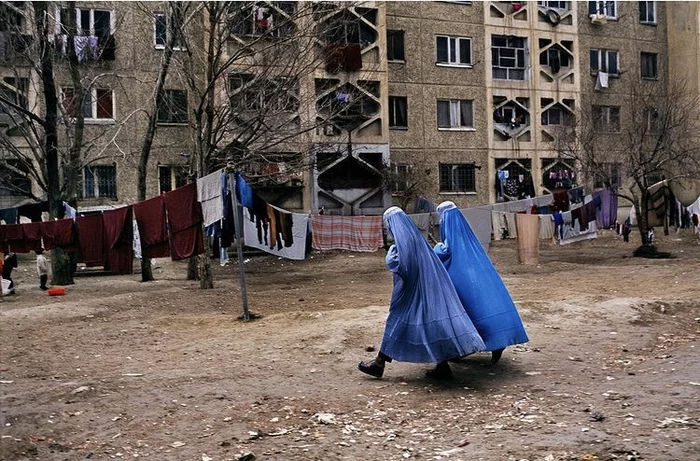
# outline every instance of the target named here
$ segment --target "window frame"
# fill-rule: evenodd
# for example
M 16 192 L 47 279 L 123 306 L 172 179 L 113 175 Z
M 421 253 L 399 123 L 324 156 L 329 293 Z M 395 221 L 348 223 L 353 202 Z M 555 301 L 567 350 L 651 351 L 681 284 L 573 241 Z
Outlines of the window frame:
M 477 168 L 475 162 L 451 163 L 444 163 L 440 162 L 438 166 L 438 192 L 442 194 L 457 194 L 472 195 L 477 193 L 476 180 L 476 172 Z M 459 189 L 458 184 L 459 180 L 455 177 L 461 169 L 464 169 L 465 176 L 464 181 L 464 186 L 463 191 Z M 444 168 L 448 167 L 450 168 L 450 184 L 446 186 L 443 182 Z
M 116 103 L 114 91 L 110 88 L 92 88 L 83 94 L 90 97 L 90 116 L 85 114 L 86 101 L 81 102 L 80 109 L 84 114 L 84 122 L 87 124 L 111 124 L 116 122 Z M 97 93 L 103 91 L 109 92 L 111 103 L 111 117 L 98 117 L 100 108 L 98 104 L 99 97 Z M 61 102 L 68 116 L 75 121 L 75 111 L 79 108 L 73 104 L 72 111 L 72 115 L 66 105 L 67 91 L 73 92 L 70 97 L 71 103 L 75 97 L 74 88 L 70 87 L 64 87 L 61 93 L 62 98 Z
M 408 179 L 413 169 L 413 165 L 409 163 L 399 162 L 392 162 L 391 166 L 393 178 L 391 182 L 391 189 L 392 195 L 403 195 L 408 189 Z
M 408 119 L 408 101 L 406 96 L 396 96 L 390 95 L 388 103 L 389 103 L 389 129 L 394 130 L 408 130 L 409 126 Z M 405 121 L 405 125 L 398 124 L 399 118 L 401 117 L 397 117 L 397 104 L 399 101 L 403 101 L 404 114 L 403 118 Z
M 601 177 L 600 171 L 605 170 L 603 175 L 611 178 L 611 187 L 619 187 L 621 183 L 621 176 L 622 164 L 619 162 L 600 162 L 595 165 L 596 170 L 593 175 L 594 188 L 598 189 L 599 188 L 605 187 L 605 179 Z
M 621 133 L 621 119 L 620 106 L 598 105 L 592 105 L 593 129 L 596 133 Z M 614 120 L 613 114 L 616 112 L 617 126 L 614 126 L 613 120 Z M 600 111 L 601 117 L 597 116 L 596 111 Z M 603 118 L 605 119 L 603 124 Z
M 80 199 L 107 199 L 118 200 L 118 191 L 117 170 L 115 164 L 107 165 L 96 164 L 94 165 L 87 165 L 82 168 L 81 175 L 82 182 L 80 191 L 81 195 Z M 110 176 L 114 176 L 100 181 L 97 169 L 101 169 L 102 172 L 111 170 Z M 101 192 L 101 186 L 104 186 L 106 182 L 111 182 L 111 185 L 107 184 L 105 188 L 107 190 L 104 196 Z M 88 186 L 88 182 L 91 182 L 92 193 L 89 196 L 87 192 Z M 92 172 L 90 181 L 88 181 L 87 171 L 89 170 Z M 110 187 L 114 188 L 111 194 L 110 194 Z M 100 182 L 104 183 L 101 185 Z
M 96 8 L 82 8 L 76 7 L 74 11 L 76 22 L 76 35 L 81 36 L 92 35 L 96 35 L 94 25 L 94 13 L 97 11 L 109 13 L 110 17 L 109 31 L 109 35 L 114 35 L 116 28 L 116 20 L 115 11 L 110 9 Z M 56 7 L 55 12 L 55 21 L 54 30 L 56 35 L 65 35 L 66 32 L 64 26 L 65 21 L 62 15 L 62 11 L 71 11 L 67 8 Z M 84 11 L 89 11 L 89 29 L 87 34 L 83 28 L 82 29 L 81 22 L 82 18 L 80 14 Z
M 471 37 L 446 35 L 438 34 L 435 37 L 436 65 L 446 67 L 456 67 L 473 68 L 473 46 Z M 438 40 L 446 38 L 447 47 L 446 51 L 447 55 L 447 61 L 440 61 L 440 55 L 438 45 Z M 469 51 L 468 62 L 461 62 L 461 42 L 466 41 L 469 46 Z M 454 54 L 455 61 L 451 61 L 451 56 Z M 451 51 L 454 47 L 454 53 Z
M 171 110 L 168 110 L 170 120 L 160 120 L 161 110 L 161 106 L 158 107 L 156 117 L 156 123 L 159 125 L 187 125 L 189 122 L 189 103 L 187 90 L 179 89 L 163 89 L 163 95 L 164 103 L 168 109 L 175 107 L 172 97 L 176 92 L 184 95 L 184 100 L 185 104 L 184 109 L 184 121 L 172 120 L 177 119 L 179 115 L 183 115 L 182 113 L 178 114 Z
M 153 27 L 153 45 L 154 49 L 159 50 L 165 50 L 168 40 L 169 28 L 168 26 L 172 15 L 162 12 L 157 11 L 152 13 Z M 158 33 L 158 17 L 164 17 L 165 28 L 164 43 L 160 44 L 158 41 L 159 34 Z M 177 44 L 177 40 L 174 42 L 176 43 L 173 47 L 173 51 L 187 51 L 187 47 L 182 44 Z M 184 38 L 184 34 L 182 34 Z
M 646 80 L 659 80 L 658 67 L 658 53 L 650 52 L 646 52 L 642 51 L 640 54 L 640 75 L 641 79 Z M 652 70 L 653 75 L 645 75 L 645 58 L 653 58 L 653 61 L 651 63 Z
M 27 159 L 15 158 L 0 158 L 0 168 L 6 172 L 2 174 L 2 184 L 0 184 L 0 197 L 23 196 L 31 195 L 32 189 L 32 182 L 30 172 L 30 165 L 28 165 L 31 161 Z
M 592 17 L 598 14 L 605 16 L 608 20 L 617 20 L 619 11 L 618 6 L 619 6 L 617 0 L 602 0 L 592 1 L 588 0 L 588 9 L 589 17 Z M 610 5 L 612 5 L 613 14 L 609 13 L 610 9 Z M 593 6 L 595 8 L 590 8 Z
M 187 176 L 189 173 L 187 165 L 158 164 L 158 181 L 159 193 L 161 194 L 169 192 L 187 184 Z M 165 190 L 164 187 L 164 172 L 167 172 L 167 179 L 171 189 Z M 180 175 L 184 175 L 184 178 Z M 178 180 L 184 180 L 184 182 Z
M 391 62 L 406 63 L 405 54 L 405 31 L 398 29 L 387 29 L 387 60 Z M 395 49 L 398 46 L 395 37 L 400 37 L 400 53 L 397 53 Z M 400 57 L 397 57 L 396 54 L 400 54 Z
M 497 80 L 520 81 L 529 81 L 528 41 L 527 37 L 523 37 L 507 35 L 491 34 L 491 46 L 492 60 L 491 65 L 492 75 L 492 79 Z M 510 43 L 515 39 L 523 40 L 523 47 L 518 47 L 514 46 Z M 522 72 L 522 78 L 511 78 L 511 71 L 517 71 Z M 506 78 L 496 76 L 496 70 L 506 70 Z M 513 50 L 513 56 L 501 56 L 503 50 Z M 503 46 L 494 44 L 494 40 L 501 40 L 505 39 L 507 45 Z M 514 66 L 505 66 L 503 60 L 514 60 Z M 522 57 L 522 66 L 518 66 L 518 61 Z M 493 58 L 498 52 L 497 63 Z
M 614 77 L 616 78 L 620 76 L 620 54 L 618 50 L 602 49 L 591 48 L 589 54 L 589 62 L 591 75 L 596 75 L 600 71 L 606 72 L 610 77 Z M 616 72 L 612 74 L 609 70 L 610 56 L 611 52 L 615 54 Z M 593 52 L 597 53 L 597 59 L 596 68 L 593 67 L 591 58 Z M 601 64 L 605 64 L 605 70 L 601 69 Z M 602 58 L 604 54 L 605 59 Z
M 440 131 L 476 131 L 474 120 L 474 101 L 466 99 L 450 99 L 438 98 L 436 106 L 437 108 L 437 129 Z M 449 118 L 450 126 L 440 126 L 440 103 L 448 103 Z M 462 115 L 462 102 L 468 103 L 471 110 L 470 119 L 471 117 L 471 125 L 461 125 Z M 459 111 L 459 125 L 454 124 L 455 122 L 452 117 L 453 113 L 452 107 L 456 105 Z
M 537 0 L 537 6 L 541 8 L 552 9 L 558 11 L 569 11 L 569 1 L 562 1 L 554 0 L 556 1 L 541 0 Z M 560 6 L 551 6 L 554 4 L 558 5 Z M 564 7 L 559 5 L 564 4 Z
M 541 125 L 550 127 L 552 126 L 557 127 L 566 126 L 565 116 L 565 110 L 561 107 L 555 105 L 541 112 Z M 551 119 L 551 114 L 558 111 L 559 115 L 559 123 L 552 123 L 550 119 Z M 548 119 L 545 124 L 545 118 Z
M 639 13 L 639 20 L 640 24 L 657 26 L 657 12 L 656 3 L 658 2 L 651 0 L 653 1 L 638 1 Z M 641 7 L 644 3 L 646 7 L 646 19 L 642 19 L 642 9 Z M 650 5 L 651 7 L 651 14 L 652 18 L 653 19 L 649 20 L 650 12 Z

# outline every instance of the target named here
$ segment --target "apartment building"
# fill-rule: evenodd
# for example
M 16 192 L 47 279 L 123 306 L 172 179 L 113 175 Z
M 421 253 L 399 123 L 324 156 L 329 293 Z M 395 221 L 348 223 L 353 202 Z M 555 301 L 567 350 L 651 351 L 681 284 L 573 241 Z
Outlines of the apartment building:
M 403 174 L 414 167 L 427 174 L 421 192 L 435 201 L 450 199 L 463 206 L 522 198 L 580 185 L 602 187 L 601 179 L 581 177 L 576 165 L 561 158 L 555 142 L 563 127 L 575 127 L 580 116 L 589 115 L 601 137 L 619 132 L 621 125 L 630 122 L 621 116 L 620 106 L 625 104 L 636 85 L 659 89 L 668 84 L 669 50 L 675 51 L 685 39 L 697 46 L 697 9 L 691 3 L 671 2 L 573 1 L 481 2 L 453 1 L 410 4 L 387 2 L 387 27 L 390 37 L 400 36 L 398 50 L 389 48 L 390 109 L 401 112 L 399 118 L 390 118 L 390 141 L 392 161 Z M 683 23 L 692 23 L 694 28 L 675 26 L 677 39 L 667 28 L 668 10 L 680 10 Z M 611 177 L 615 177 L 615 165 L 610 163 Z
M 136 202 L 137 169 L 141 146 L 146 130 L 148 105 L 152 99 L 164 49 L 167 15 L 164 3 L 96 2 L 73 2 L 74 8 L 69 8 L 67 3 L 51 2 L 46 4 L 48 20 L 46 35 L 52 54 L 57 95 L 59 100 L 58 145 L 61 171 L 71 162 L 79 162 L 77 203 L 84 209 L 109 207 Z M 0 7 L 0 70 L 3 97 L 41 118 L 44 112 L 44 96 L 38 71 L 39 41 L 31 2 L 1 2 Z M 149 165 L 147 195 L 153 196 L 187 183 L 192 142 L 188 122 L 187 87 L 176 73 L 170 73 L 165 84 L 165 102 L 157 113 L 158 129 L 153 143 Z M 31 134 L 40 126 L 7 103 L 0 104 L 0 126 L 3 141 L 0 163 L 13 188 L 0 188 L 0 208 L 12 206 L 28 199 L 20 192 L 31 192 L 38 199 L 46 198 L 45 192 L 38 184 L 44 180 L 40 173 L 43 167 L 39 150 L 30 146 L 38 140 Z M 69 63 L 75 63 L 76 75 L 87 93 L 82 103 L 78 102 Z M 75 142 L 75 119 L 78 111 L 82 112 L 85 123 L 82 141 Z M 185 49 L 178 49 L 173 56 L 173 68 L 184 57 Z M 70 151 L 80 143 L 80 158 L 70 160 Z M 192 26 L 187 33 L 201 37 L 201 27 Z
M 697 69 L 700 11 L 693 2 L 553 1 L 501 2 L 438 1 L 434 2 L 275 2 L 233 3 L 243 19 L 232 31 L 227 51 L 232 54 L 251 43 L 272 43 L 288 32 L 313 34 L 313 65 L 294 79 L 293 89 L 284 89 L 284 102 L 272 98 L 294 117 L 298 133 L 285 142 L 246 146 L 247 161 L 234 163 L 241 148 L 234 139 L 222 139 L 223 157 L 259 181 L 256 187 L 267 200 L 289 209 L 336 214 L 379 214 L 393 202 L 407 207 L 419 195 L 433 201 L 452 200 L 462 207 L 515 199 L 580 185 L 603 186 L 600 178 L 583 178 L 576 165 L 561 158 L 555 143 L 563 128 L 575 127 L 583 115 L 593 118 L 594 136 L 613 137 L 628 121 L 621 110 L 634 87 L 661 88 L 669 84 L 669 73 L 686 75 L 693 83 L 693 91 L 700 92 Z M 145 128 L 143 103 L 151 97 L 163 49 L 167 22 L 163 3 L 148 3 L 148 12 L 125 2 L 77 2 L 76 19 L 85 36 L 109 37 L 112 54 L 103 52 L 81 64 L 86 79 L 98 79 L 90 107 L 85 106 L 86 128 L 94 141 L 85 157 L 80 204 L 86 206 L 134 202 L 138 153 Z M 174 71 L 166 84 L 168 103 L 158 117 L 159 124 L 149 168 L 148 197 L 180 185 L 188 179 L 193 146 L 192 102 L 181 75 Z M 221 106 L 241 100 L 245 111 L 259 112 L 269 99 L 252 82 L 264 66 L 284 67 L 279 49 L 276 57 L 233 65 L 227 83 L 219 89 Z M 17 86 L 8 65 L 3 67 L 5 88 L 29 87 L 24 97 L 31 107 L 37 85 L 36 75 Z M 204 17 L 187 30 L 188 40 L 205 40 Z M 63 67 L 64 97 L 70 98 L 70 81 Z M 295 28 L 272 27 L 292 18 L 298 22 Z M 58 25 L 63 14 L 74 14 L 57 7 L 55 17 Z M 177 49 L 173 59 L 185 59 L 187 50 Z M 301 8 L 308 8 L 309 14 L 294 16 Z M 615 163 L 608 166 L 614 178 Z

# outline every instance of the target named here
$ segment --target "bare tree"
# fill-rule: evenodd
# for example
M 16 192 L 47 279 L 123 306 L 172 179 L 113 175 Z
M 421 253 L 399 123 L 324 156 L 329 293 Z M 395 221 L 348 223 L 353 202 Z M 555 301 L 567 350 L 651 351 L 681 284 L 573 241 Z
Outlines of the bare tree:
M 147 181 L 148 163 L 158 124 L 159 109 L 170 102 L 164 98 L 166 80 L 169 72 L 175 47 L 182 45 L 182 34 L 181 30 L 184 24 L 186 15 L 191 4 L 180 2 L 168 2 L 167 6 L 168 10 L 164 15 L 165 27 L 164 47 L 160 62 L 158 74 L 148 112 L 145 134 L 141 145 L 138 168 L 137 200 L 144 201 L 147 197 Z M 142 282 L 154 281 L 150 259 L 143 257 L 141 263 Z
M 314 82 L 313 74 L 324 62 L 328 52 L 324 35 L 343 35 L 343 47 L 348 47 L 347 36 L 356 43 L 355 48 L 359 58 L 361 37 L 360 30 L 361 16 L 345 13 L 345 8 L 308 2 L 204 2 L 202 6 L 205 34 L 200 42 L 188 41 L 186 47 L 189 59 L 185 61 L 182 75 L 187 86 L 194 145 L 193 168 L 199 178 L 224 166 L 248 172 L 252 185 L 257 182 L 287 184 L 313 166 L 308 134 L 318 130 L 338 136 L 345 130 L 353 129 L 363 122 L 362 114 L 366 101 L 372 99 L 372 89 L 326 82 L 327 89 Z M 199 274 L 202 288 L 212 287 L 208 256 L 203 254 L 199 262 Z M 330 17 L 322 27 L 317 22 L 325 16 Z M 341 64 L 338 72 L 346 72 Z
M 637 211 L 639 232 L 643 244 L 647 244 L 647 234 L 651 212 L 648 191 L 649 186 L 663 179 L 672 179 L 697 176 L 700 171 L 700 147 L 697 142 L 697 136 L 700 118 L 700 97 L 691 93 L 683 81 L 671 81 L 667 88 L 660 89 L 650 86 L 635 86 L 629 96 L 621 101 L 621 106 L 593 106 L 592 111 L 587 113 L 579 112 L 575 127 L 557 132 L 555 138 L 555 148 L 563 158 L 575 160 L 590 183 L 619 186 L 618 196 L 629 201 Z
M 386 189 L 391 190 L 396 204 L 403 209 L 407 209 L 410 203 L 423 195 L 427 195 L 430 184 L 430 177 L 432 170 L 429 165 L 424 159 L 416 158 L 412 158 L 407 161 L 384 166 L 383 170 L 383 177 Z

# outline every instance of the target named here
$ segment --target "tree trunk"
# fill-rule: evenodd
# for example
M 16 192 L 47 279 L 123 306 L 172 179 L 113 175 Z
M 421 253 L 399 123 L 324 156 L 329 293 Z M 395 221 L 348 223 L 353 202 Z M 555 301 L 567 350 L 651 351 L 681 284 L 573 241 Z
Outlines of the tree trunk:
M 47 9 L 50 4 L 42 2 L 34 2 L 35 20 L 37 25 L 40 57 L 42 91 L 45 100 L 44 145 L 45 164 L 43 168 L 47 181 L 47 197 L 49 204 L 49 213 L 51 219 L 62 216 L 63 210 L 60 187 L 58 152 L 57 146 L 58 142 L 57 121 L 58 113 L 58 99 L 56 89 L 51 48 L 48 42 L 49 25 L 47 19 L 50 15 Z M 52 271 L 53 275 L 52 282 L 58 285 L 67 285 L 74 284 L 71 261 L 65 250 L 56 250 L 52 258 Z
M 198 260 L 197 256 L 191 256 L 188 261 L 187 276 L 187 280 L 199 280 L 198 267 Z
M 137 172 L 137 197 L 138 201 L 142 201 L 146 200 L 147 186 L 147 170 L 150 153 L 154 140 L 157 128 L 158 106 L 163 96 L 165 83 L 173 53 L 174 40 L 176 35 L 173 29 L 175 22 L 172 17 L 173 11 L 171 9 L 170 21 L 168 25 L 169 29 L 168 42 L 164 50 L 154 93 L 146 131 L 141 149 Z M 141 257 L 141 282 L 147 282 L 154 280 L 150 259 Z
M 142 254 L 141 263 L 141 281 L 144 282 L 155 281 L 152 270 L 152 266 L 150 258 L 145 258 Z
M 200 289 L 214 289 L 213 280 L 213 276 L 212 278 L 210 259 L 208 251 L 205 251 L 204 253 L 198 256 L 198 272 L 200 283 Z

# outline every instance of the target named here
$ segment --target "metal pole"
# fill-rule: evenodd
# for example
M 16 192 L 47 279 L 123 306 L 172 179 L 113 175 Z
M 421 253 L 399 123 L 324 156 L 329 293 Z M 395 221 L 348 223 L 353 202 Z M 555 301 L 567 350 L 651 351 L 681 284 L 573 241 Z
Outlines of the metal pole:
M 242 309 L 244 321 L 250 321 L 250 312 L 249 312 L 244 270 L 242 232 L 242 208 L 239 204 L 236 197 L 235 176 L 234 174 L 229 174 L 229 185 L 232 189 L 232 198 L 234 218 L 235 233 L 237 248 L 237 255 L 239 274 L 240 287 L 242 300 Z

